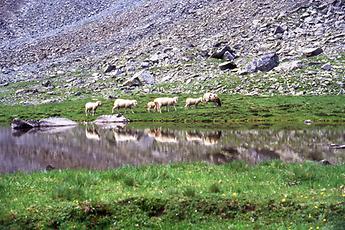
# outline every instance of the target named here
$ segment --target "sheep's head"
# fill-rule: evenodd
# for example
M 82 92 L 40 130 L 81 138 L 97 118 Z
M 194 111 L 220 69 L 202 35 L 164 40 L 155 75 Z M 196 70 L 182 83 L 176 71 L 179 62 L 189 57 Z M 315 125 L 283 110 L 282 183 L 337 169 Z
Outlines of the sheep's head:
M 177 104 L 178 98 L 179 97 L 174 97 L 174 99 L 173 97 L 174 101 L 176 101 Z
M 133 105 L 136 106 L 137 106 L 137 100 L 133 100 Z
M 96 102 L 97 106 L 101 106 L 102 105 L 101 101 L 98 101 Z

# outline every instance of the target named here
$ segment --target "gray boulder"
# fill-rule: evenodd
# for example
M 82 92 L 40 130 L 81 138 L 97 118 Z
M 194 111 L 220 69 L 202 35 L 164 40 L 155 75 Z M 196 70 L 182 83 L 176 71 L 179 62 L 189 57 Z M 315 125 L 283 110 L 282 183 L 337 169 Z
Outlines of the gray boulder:
M 297 60 L 293 60 L 295 61 L 284 62 L 280 64 L 280 65 L 273 69 L 276 71 L 279 72 L 287 72 L 295 70 L 303 67 L 303 65 L 302 61 Z
M 315 48 L 309 48 L 305 49 L 302 51 L 304 56 L 307 57 L 311 57 L 316 56 L 322 53 L 323 53 L 323 49 L 319 47 Z
M 222 63 L 219 65 L 220 70 L 229 70 L 237 68 L 237 65 L 234 63 L 230 61 Z
M 116 66 L 112 64 L 107 64 L 109 65 L 105 66 L 104 71 L 104 73 L 108 73 L 116 69 Z
M 136 73 L 129 79 L 123 83 L 123 86 L 135 87 L 145 85 L 153 85 L 155 84 L 155 80 L 153 75 L 149 71 L 145 70 L 143 70 Z
M 13 120 L 11 124 L 12 129 L 27 129 L 43 127 L 50 127 L 69 126 L 73 126 L 77 125 L 77 123 L 73 121 L 66 118 L 52 117 L 53 118 L 49 118 L 38 120 L 24 120 L 16 118 L 14 119 Z
M 213 52 L 210 57 L 212 58 L 228 60 L 231 61 L 235 59 L 236 58 L 236 54 L 234 50 L 233 50 L 228 46 L 226 46 Z
M 324 64 L 321 68 L 323 70 L 327 71 L 331 71 L 333 67 L 332 66 L 330 63 L 328 63 Z
M 260 71 L 266 72 L 271 70 L 277 66 L 279 65 L 279 58 L 277 54 L 275 53 L 268 53 L 270 54 L 265 54 L 258 58 L 253 60 L 248 64 L 247 65 L 244 70 L 241 71 L 241 74 L 254 73 Z

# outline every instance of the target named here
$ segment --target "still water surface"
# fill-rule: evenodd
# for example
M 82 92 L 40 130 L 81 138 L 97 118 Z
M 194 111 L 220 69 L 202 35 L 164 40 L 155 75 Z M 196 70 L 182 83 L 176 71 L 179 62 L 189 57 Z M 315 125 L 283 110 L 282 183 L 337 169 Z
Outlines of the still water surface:
M 288 162 L 299 162 L 307 160 L 317 161 L 325 159 L 333 163 L 345 162 L 345 149 L 337 149 L 331 148 L 331 144 L 345 144 L 345 127 L 334 126 L 314 127 L 307 126 L 296 129 L 259 128 L 247 128 L 243 127 L 228 129 L 186 129 L 157 127 L 153 128 L 105 127 L 88 125 L 90 126 L 82 126 L 47 129 L 33 129 L 26 132 L 13 131 L 8 127 L 0 127 L 0 173 L 43 170 L 49 165 L 55 168 L 72 168 L 103 169 L 119 167 L 124 165 L 159 164 L 174 162 L 206 162 L 220 164 L 238 159 L 253 164 L 267 160 L 277 159 Z

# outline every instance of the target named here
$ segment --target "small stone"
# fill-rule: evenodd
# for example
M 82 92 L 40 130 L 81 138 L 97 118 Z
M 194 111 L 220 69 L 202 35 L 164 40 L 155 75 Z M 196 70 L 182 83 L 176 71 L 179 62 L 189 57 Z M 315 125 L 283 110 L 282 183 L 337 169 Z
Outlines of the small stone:
M 237 68 L 237 65 L 235 63 L 231 62 L 223 62 L 225 63 L 221 63 L 219 66 L 220 70 L 229 70 Z
M 328 63 L 324 64 L 321 68 L 323 70 L 327 71 L 331 71 L 333 67 L 332 66 L 330 63 Z
M 108 73 L 116 69 L 116 66 L 112 64 L 108 64 L 104 69 L 104 73 Z

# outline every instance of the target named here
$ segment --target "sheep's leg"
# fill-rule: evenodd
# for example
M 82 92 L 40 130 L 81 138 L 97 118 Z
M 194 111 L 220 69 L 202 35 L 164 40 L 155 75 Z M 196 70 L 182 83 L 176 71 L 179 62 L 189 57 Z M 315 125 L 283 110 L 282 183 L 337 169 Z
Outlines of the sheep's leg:
M 177 111 L 175 104 L 174 107 L 175 111 Z
M 112 115 L 114 112 L 115 106 L 113 106 L 112 111 Z
M 85 112 L 86 116 L 88 116 L 88 111 L 86 107 Z

